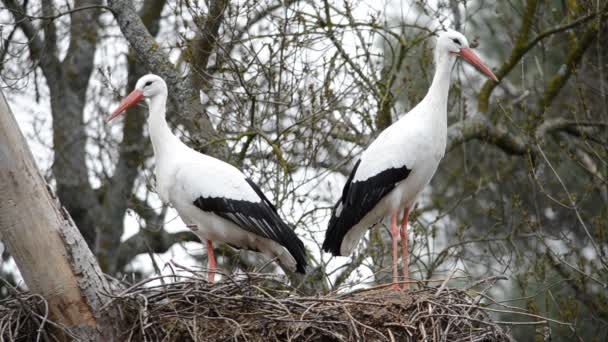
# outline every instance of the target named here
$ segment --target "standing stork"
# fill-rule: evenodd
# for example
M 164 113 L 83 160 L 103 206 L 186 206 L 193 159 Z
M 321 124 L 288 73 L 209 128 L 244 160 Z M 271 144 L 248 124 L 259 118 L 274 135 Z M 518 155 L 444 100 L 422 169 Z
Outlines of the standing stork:
M 404 280 L 408 278 L 408 265 L 407 228 L 409 212 L 415 202 L 418 195 L 429 182 L 445 152 L 447 136 L 447 106 L 451 72 L 458 56 L 470 63 L 493 80 L 498 81 L 496 77 L 491 71 L 471 49 L 466 38 L 459 32 L 449 30 L 439 34 L 435 49 L 435 58 L 436 70 L 428 92 L 421 102 L 408 113 L 383 131 L 363 153 L 355 165 L 343 189 L 342 196 L 335 206 L 331 217 L 323 246 L 323 250 L 337 256 L 349 255 L 366 231 L 377 224 L 386 216 L 391 215 L 391 230 L 393 254 L 393 288 L 399 289 L 397 268 L 398 250 L 398 229 L 397 225 L 398 213 L 404 210 L 400 233 L 401 237 Z
M 234 247 L 258 251 L 272 258 L 277 258 L 278 262 L 289 270 L 304 273 L 307 262 L 303 243 L 292 230 L 279 216 L 276 209 L 255 183 L 236 168 L 229 164 L 191 149 L 170 131 L 165 118 L 167 94 L 167 86 L 161 77 L 149 73 L 139 79 L 133 91 L 125 97 L 119 106 L 107 120 L 109 122 L 130 107 L 144 99 L 148 102 L 149 108 L 148 126 L 155 156 L 157 192 L 161 200 L 167 204 L 172 204 L 188 227 L 202 240 L 207 242 L 208 263 L 209 267 L 208 278 L 211 283 L 214 279 L 216 264 L 212 241 L 222 241 Z

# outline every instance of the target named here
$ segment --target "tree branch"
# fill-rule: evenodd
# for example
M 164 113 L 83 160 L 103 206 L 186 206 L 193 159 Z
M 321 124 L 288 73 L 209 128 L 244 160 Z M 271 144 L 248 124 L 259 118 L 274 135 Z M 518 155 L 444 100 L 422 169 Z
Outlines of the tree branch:
M 512 135 L 504 128 L 493 124 L 488 120 L 484 114 L 479 113 L 448 127 L 448 139 L 446 151 L 450 151 L 456 147 L 470 140 L 475 139 L 487 142 L 498 147 L 508 154 L 519 155 L 525 155 L 530 149 L 529 144 L 520 137 Z
M 155 253 L 163 253 L 169 250 L 175 243 L 182 242 L 201 242 L 198 237 L 189 231 L 185 231 L 174 233 L 167 233 L 164 229 L 156 230 L 141 229 L 138 233 L 128 239 L 121 244 L 117 251 L 116 270 L 123 270 L 126 265 L 137 255 L 150 252 Z
M 31 59 L 35 62 L 39 64 L 45 77 L 53 79 L 57 75 L 60 62 L 56 56 L 49 52 L 49 46 L 43 42 L 38 34 L 38 29 L 33 26 L 24 9 L 14 0 L 2 0 L 3 3 L 12 14 L 15 19 L 15 23 L 24 33 L 28 40 L 28 45 Z
M 133 196 L 129 201 L 129 206 L 132 210 L 136 212 L 138 216 L 142 218 L 146 223 L 146 227 L 150 230 L 158 229 L 162 228 L 164 222 L 167 206 L 163 205 L 162 209 L 160 214 L 157 214 L 155 209 L 149 206 L 149 204 L 145 201 Z
M 586 16 L 580 18 L 570 23 L 554 27 L 555 28 L 548 29 L 537 35 L 534 39 L 529 42 L 525 48 L 525 52 L 529 51 L 532 48 L 543 39 L 552 35 L 572 29 L 591 20 L 596 18 L 598 16 L 605 16 L 608 9 L 605 8 L 598 13 L 593 13 Z
M 45 75 L 50 92 L 50 97 L 52 113 L 54 158 L 52 169 L 57 185 L 57 193 L 61 201 L 70 213 L 91 249 L 95 251 L 96 233 L 98 228 L 104 224 L 106 217 L 101 214 L 101 206 L 89 180 L 89 175 L 86 163 L 86 143 L 87 139 L 86 126 L 84 120 L 84 111 L 89 80 L 93 71 L 94 59 L 98 35 L 96 22 L 100 14 L 100 10 L 92 10 L 71 13 L 70 40 L 65 59 L 60 63 L 56 74 Z M 80 7 L 91 4 L 100 4 L 102 0 L 82 0 L 74 2 L 76 7 Z M 104 265 L 100 263 L 105 271 Z
M 37 168 L 32 154 L 3 95 L 0 90 L 0 172 L 0 237 L 6 244 L 30 290 L 43 296 L 48 302 L 49 318 L 66 326 L 82 340 L 115 340 L 121 330 L 117 307 L 110 306 L 108 312 L 98 310 L 107 303 L 109 298 L 102 293 L 113 293 L 93 255 L 86 245 L 70 216 L 60 204 Z
M 355 258 L 347 265 L 345 269 L 340 272 L 336 278 L 335 282 L 332 285 L 332 289 L 339 289 L 346 281 L 355 270 L 360 267 L 363 262 L 368 254 L 366 253 L 367 248 L 369 248 L 369 243 L 365 250 L 357 254 Z
M 604 16 L 608 14 L 608 5 L 603 8 L 598 12 L 587 15 L 567 24 L 557 26 L 553 28 L 544 31 L 528 42 L 526 41 L 531 29 L 533 19 L 536 12 L 536 1 L 529 1 L 527 5 L 523 23 L 515 45 L 508 59 L 495 74 L 499 79 L 503 79 L 518 63 L 524 55 L 541 41 L 546 38 L 552 35 L 572 29 L 589 21 L 599 16 Z M 481 112 L 487 112 L 489 104 L 489 100 L 491 93 L 498 83 L 491 81 L 486 81 L 479 95 L 478 110 Z
M 11 42 L 14 35 L 17 30 L 17 26 L 13 26 L 12 30 L 4 40 L 3 44 L 1 44 L 0 59 L 0 73 L 1 73 L 5 66 L 5 59 L 6 55 L 9 51 L 10 43 Z
M 192 85 L 194 89 L 206 89 L 210 79 L 207 68 L 209 59 L 213 51 L 215 50 L 218 37 L 218 33 L 224 17 L 224 12 L 228 4 L 228 0 L 214 0 L 209 2 L 209 13 L 205 18 L 203 24 L 200 26 L 191 48 L 192 50 L 191 54 L 187 54 L 192 57 L 189 62 L 193 68 L 192 77 Z M 197 21 L 201 20 L 200 16 Z
M 150 142 L 144 134 L 144 126 L 147 116 L 146 109 L 140 106 L 136 106 L 129 109 L 125 116 L 123 130 L 123 139 L 120 144 L 118 161 L 112 177 L 104 186 L 107 190 L 103 200 L 104 216 L 109 219 L 108 230 L 100 230 L 98 255 L 106 255 L 109 265 L 108 269 L 119 270 L 112 259 L 120 245 L 120 239 L 124 230 L 123 223 L 128 204 L 134 200 L 130 199 L 134 183 L 137 178 L 139 169 L 146 159 L 145 151 L 149 146 Z M 146 0 L 143 5 L 140 14 L 143 23 L 153 36 L 159 33 L 161 14 L 166 1 Z M 128 89 L 134 88 L 138 79 L 146 73 L 145 68 L 135 62 L 135 56 L 131 48 L 128 60 Z M 162 226 L 162 219 L 159 225 Z
M 47 53 L 52 54 L 50 55 L 56 56 L 57 46 L 56 47 L 57 42 L 56 29 L 53 19 L 48 19 L 44 25 L 44 30 L 45 42 L 47 50 Z M 53 5 L 53 1 L 42 1 L 42 11 L 45 16 L 50 16 L 54 13 Z
M 571 288 L 574 296 L 583 303 L 596 315 L 601 319 L 608 322 L 608 312 L 606 304 L 608 304 L 604 296 L 599 296 L 597 295 L 593 296 L 589 294 L 588 286 L 586 286 L 586 283 L 573 275 L 573 272 L 568 271 L 561 261 L 553 256 L 551 252 L 547 252 L 546 255 L 550 262 L 549 263 L 552 267 L 566 282 Z M 599 303 L 598 299 L 603 299 Z M 584 279 L 584 276 L 579 276 Z
M 591 45 L 591 44 L 597 36 L 598 26 L 593 23 L 585 30 L 582 37 L 575 48 L 569 51 L 565 61 L 565 69 L 563 72 L 559 72 L 549 81 L 543 97 L 539 103 L 539 108 L 544 112 L 550 105 L 554 99 L 559 93 L 582 60 L 584 53 Z
M 499 80 L 505 77 L 517 64 L 527 51 L 526 48 L 526 44 L 534 22 L 535 15 L 538 5 L 538 0 L 527 0 L 526 7 L 522 20 L 522 24 L 516 39 L 515 45 L 511 52 L 511 55 L 495 74 Z M 478 100 L 478 111 L 484 113 L 488 112 L 489 103 L 489 99 L 493 90 L 494 90 L 498 83 L 488 79 L 485 83 L 480 92 Z
M 330 6 L 327 0 L 324 0 L 325 19 L 322 25 L 327 27 L 327 35 L 340 54 L 361 80 L 367 87 L 370 92 L 373 93 L 374 97 L 381 100 L 381 95 L 373 84 L 373 83 L 363 72 L 356 63 L 352 61 L 352 60 L 335 36 L 333 25 L 331 18 L 330 10 Z
M 212 125 L 200 102 L 199 90 L 190 88 L 191 82 L 183 78 L 170 61 L 168 56 L 155 41 L 136 12 L 132 2 L 124 0 L 109 0 L 108 3 L 123 34 L 135 52 L 137 57 L 143 64 L 147 70 L 153 71 L 166 81 L 169 89 L 170 104 L 178 114 L 191 123 L 189 128 L 193 140 L 207 142 L 219 140 L 219 136 Z M 207 153 L 221 157 L 226 157 L 230 154 L 222 143 L 214 146 L 204 146 Z
M 21 28 L 28 39 L 30 58 L 40 66 L 45 77 L 51 94 L 50 98 L 53 118 L 53 143 L 55 152 L 53 167 L 53 174 L 57 182 L 57 192 L 62 202 L 69 211 L 90 247 L 94 248 L 96 227 L 100 220 L 99 204 L 89 182 L 86 164 L 86 135 L 83 114 L 89 78 L 92 72 L 97 39 L 97 26 L 93 25 L 99 16 L 99 10 L 71 11 L 70 42 L 65 59 L 61 62 L 56 55 L 56 35 L 54 23 L 50 22 L 44 27 L 45 37 L 44 43 L 40 38 L 37 30 L 30 21 L 24 9 L 14 0 L 2 0 L 16 19 L 16 25 Z M 101 0 L 82 0 L 74 2 L 77 8 L 100 5 Z M 53 11 L 52 2 L 46 1 L 42 3 L 43 15 L 51 15 Z
M 100 10 L 92 9 L 91 10 L 80 12 L 70 14 L 71 23 L 70 30 L 70 41 L 65 58 L 62 63 L 62 68 L 67 70 L 64 71 L 70 79 L 68 83 L 72 89 L 79 90 L 81 96 L 86 96 L 86 90 L 88 86 L 89 79 L 93 69 L 94 61 L 94 54 L 96 50 L 96 45 L 98 37 L 96 22 L 100 14 Z M 84 6 L 101 5 L 102 0 L 80 0 L 75 2 L 75 7 L 79 8 Z M 78 74 L 84 75 L 87 77 L 73 77 Z
M 142 165 L 145 160 L 143 153 L 149 143 L 143 133 L 144 126 L 147 114 L 145 108 L 136 106 L 129 109 L 124 121 L 123 132 L 123 139 L 119 147 L 119 158 L 113 176 L 109 183 L 109 189 L 104 201 L 106 206 L 113 207 L 110 211 L 110 215 L 115 215 L 120 216 L 121 221 L 127 207 L 127 199 L 132 190 L 134 182 L 138 173 L 138 168 Z M 158 34 L 161 15 L 163 9 L 166 2 L 165 0 L 157 1 L 148 0 L 144 2 L 140 15 L 145 26 L 153 36 Z M 134 54 L 131 50 L 128 67 L 128 88 L 133 89 L 138 79 L 146 73 L 146 70 L 134 62 Z
M 102 5 L 94 5 L 78 7 L 73 9 L 55 14 L 53 14 L 52 8 L 53 6 L 52 1 L 42 1 L 43 13 L 44 15 L 40 16 L 36 15 L 32 15 L 24 14 L 28 19 L 45 20 L 52 21 L 66 15 L 70 15 L 77 12 L 89 10 L 94 9 L 110 9 L 106 6 Z M 51 9 L 51 11 L 45 10 L 45 6 L 47 9 Z M 8 10 L 13 11 L 12 8 Z
M 562 118 L 552 118 L 554 119 L 545 120 L 542 124 L 537 127 L 535 135 L 536 139 L 540 141 L 546 136 L 550 133 L 558 131 L 564 131 L 568 133 L 573 134 L 580 136 L 584 134 L 589 134 L 585 131 L 581 131 L 582 127 L 608 127 L 608 122 L 586 121 L 569 120 Z
M 484 114 L 478 113 L 468 118 L 448 127 L 448 138 L 446 151 L 450 151 L 462 144 L 468 141 L 476 139 L 498 147 L 506 153 L 512 155 L 524 155 L 529 154 L 536 155 L 536 148 L 533 146 L 529 137 L 515 135 L 502 126 L 491 123 Z M 576 133 L 581 133 L 578 135 L 584 135 L 590 133 L 586 131 L 581 131 L 582 127 L 608 127 L 608 122 L 577 121 L 560 118 L 546 119 L 542 124 L 538 126 L 533 136 L 537 140 L 541 142 L 550 134 L 559 132 Z
M 286 0 L 284 1 L 280 1 L 265 8 L 260 11 L 254 16 L 248 20 L 246 24 L 236 30 L 236 33 L 231 37 L 231 41 L 227 45 L 227 46 L 224 50 L 225 53 L 229 55 L 233 50 L 237 44 L 248 31 L 250 28 L 265 18 L 269 15 L 276 10 L 280 8 L 286 8 L 297 2 L 301 0 Z

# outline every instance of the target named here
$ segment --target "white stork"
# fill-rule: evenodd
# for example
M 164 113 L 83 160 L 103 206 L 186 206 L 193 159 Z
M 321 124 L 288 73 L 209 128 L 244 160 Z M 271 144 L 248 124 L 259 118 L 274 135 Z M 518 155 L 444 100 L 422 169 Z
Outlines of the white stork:
M 133 91 L 126 97 L 108 119 L 108 122 L 144 98 L 148 103 L 149 108 L 148 127 L 155 156 L 157 192 L 162 201 L 173 206 L 190 229 L 202 240 L 206 240 L 209 266 L 208 278 L 211 283 L 214 279 L 216 264 L 212 241 L 222 241 L 234 247 L 258 251 L 272 258 L 277 258 L 278 262 L 290 271 L 305 272 L 306 262 L 304 245 L 289 226 L 280 218 L 275 208 L 255 183 L 236 168 L 229 164 L 191 149 L 172 133 L 165 119 L 167 93 L 167 86 L 161 77 L 149 73 L 139 79 Z
M 435 51 L 436 70 L 428 92 L 421 102 L 408 113 L 383 131 L 363 153 L 355 165 L 343 189 L 342 196 L 334 208 L 323 245 L 324 250 L 336 256 L 348 256 L 365 232 L 380 222 L 384 217 L 391 215 L 391 230 L 393 253 L 393 287 L 398 289 L 397 252 L 398 235 L 397 218 L 399 212 L 403 209 L 403 218 L 400 232 L 402 244 L 403 271 L 404 279 L 408 280 L 407 227 L 409 211 L 415 203 L 417 196 L 429 182 L 445 152 L 447 136 L 447 105 L 451 71 L 458 57 L 462 57 L 492 79 L 498 81 L 496 77 L 491 71 L 471 49 L 466 38 L 459 32 L 449 30 L 438 35 Z

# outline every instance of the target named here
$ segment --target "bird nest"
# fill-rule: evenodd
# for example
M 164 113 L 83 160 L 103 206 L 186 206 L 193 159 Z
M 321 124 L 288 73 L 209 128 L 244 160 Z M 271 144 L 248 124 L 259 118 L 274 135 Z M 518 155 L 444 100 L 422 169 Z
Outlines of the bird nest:
M 318 296 L 300 296 L 279 277 L 265 274 L 248 274 L 237 279 L 226 277 L 220 282 L 212 284 L 206 283 L 203 273 L 193 272 L 187 275 L 157 277 L 131 286 L 112 298 L 106 305 L 119 305 L 124 317 L 124 331 L 119 340 L 128 341 L 381 341 L 512 341 L 508 332 L 491 318 L 486 308 L 480 305 L 481 296 L 471 296 L 465 289 L 446 288 L 445 284 L 408 291 L 398 291 L 385 287 L 376 287 L 349 293 Z M 53 340 L 62 326 L 50 321 L 45 314 L 45 301 L 41 296 L 25 293 L 15 293 L 10 298 L 0 301 L 0 340 Z

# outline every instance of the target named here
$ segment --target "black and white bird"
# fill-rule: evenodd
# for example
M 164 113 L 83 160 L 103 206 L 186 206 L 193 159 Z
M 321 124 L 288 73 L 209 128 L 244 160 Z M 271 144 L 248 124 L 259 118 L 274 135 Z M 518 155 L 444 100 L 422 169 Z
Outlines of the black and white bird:
M 499 80 L 471 49 L 466 38 L 459 32 L 448 30 L 438 35 L 435 51 L 435 60 L 436 70 L 428 92 L 421 102 L 408 113 L 383 131 L 363 153 L 355 165 L 343 189 L 342 196 L 334 208 L 323 245 L 324 250 L 336 256 L 345 256 L 350 254 L 366 231 L 376 225 L 384 218 L 391 214 L 391 232 L 393 247 L 393 287 L 398 289 L 397 252 L 398 232 L 397 222 L 399 213 L 404 212 L 400 232 L 402 243 L 402 251 L 404 280 L 408 280 L 407 229 L 409 211 L 413 206 L 418 195 L 432 178 L 445 151 L 447 136 L 447 106 L 451 72 L 458 56 L 463 58 L 495 81 Z
M 279 216 L 276 209 L 256 184 L 236 168 L 229 164 L 191 149 L 172 133 L 166 121 L 167 86 L 162 78 L 152 73 L 139 78 L 134 90 L 121 103 L 108 119 L 108 122 L 143 99 L 147 100 L 149 107 L 148 127 L 155 156 L 157 193 L 162 201 L 173 206 L 190 229 L 201 239 L 207 242 L 207 247 L 209 266 L 209 280 L 213 282 L 216 265 L 212 241 L 221 241 L 237 248 L 258 251 L 272 258 L 277 258 L 278 262 L 288 270 L 304 273 L 307 264 L 304 245 L 294 232 Z

